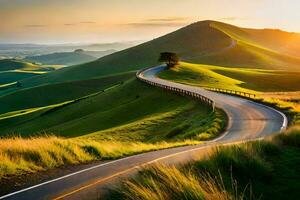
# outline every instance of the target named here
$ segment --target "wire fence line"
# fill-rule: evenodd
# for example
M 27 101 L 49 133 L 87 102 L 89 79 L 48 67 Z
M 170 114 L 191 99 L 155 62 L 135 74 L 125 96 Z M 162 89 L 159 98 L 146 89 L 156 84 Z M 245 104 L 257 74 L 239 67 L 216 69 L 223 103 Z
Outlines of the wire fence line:
M 151 80 L 148 79 L 143 76 L 142 75 L 143 72 L 151 68 L 150 66 L 150 68 L 146 68 L 138 71 L 136 74 L 137 79 L 141 80 L 143 82 L 147 83 L 147 84 L 162 88 L 176 93 L 185 96 L 189 96 L 199 100 L 204 103 L 210 106 L 214 112 L 215 108 L 215 102 L 209 98 L 206 97 L 198 93 L 189 91 L 181 88 L 165 84 L 164 84 Z
M 211 91 L 215 91 L 225 93 L 238 95 L 240 96 L 252 98 L 252 97 L 255 98 L 256 96 L 255 94 L 244 92 L 233 90 L 219 88 L 209 87 L 202 87 L 204 88 Z

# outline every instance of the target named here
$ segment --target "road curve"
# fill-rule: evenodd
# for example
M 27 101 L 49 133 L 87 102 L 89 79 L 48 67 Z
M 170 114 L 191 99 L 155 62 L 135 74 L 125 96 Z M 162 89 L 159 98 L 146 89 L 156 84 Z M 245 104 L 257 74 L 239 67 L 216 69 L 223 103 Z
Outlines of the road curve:
M 214 101 L 216 106 L 223 109 L 227 114 L 229 118 L 229 123 L 226 132 L 220 137 L 210 142 L 198 145 L 173 148 L 150 152 L 132 156 L 108 162 L 101 162 L 87 168 L 37 185 L 2 196 L 0 199 L 9 199 L 13 200 L 26 199 L 91 199 L 96 198 L 106 192 L 107 188 L 116 184 L 120 178 L 129 176 L 135 173 L 141 167 L 156 162 L 177 164 L 191 159 L 196 155 L 202 154 L 205 156 L 208 149 L 212 147 L 214 143 L 229 144 L 236 142 L 255 139 L 259 139 L 285 129 L 287 125 L 287 119 L 285 115 L 275 109 L 238 97 L 205 90 L 201 88 L 186 85 L 160 79 L 155 75 L 164 69 L 164 65 L 147 69 L 137 74 L 140 79 L 196 93 L 206 97 Z

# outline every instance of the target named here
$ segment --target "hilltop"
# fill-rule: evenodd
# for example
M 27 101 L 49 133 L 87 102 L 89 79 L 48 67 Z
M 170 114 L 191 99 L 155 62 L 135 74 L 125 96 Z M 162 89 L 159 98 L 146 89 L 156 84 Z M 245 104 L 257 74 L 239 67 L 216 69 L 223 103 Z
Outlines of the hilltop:
M 125 50 L 114 53 L 92 62 L 59 70 L 49 74 L 24 81 L 24 85 L 28 87 L 36 85 L 92 78 L 93 77 L 110 75 L 115 73 L 126 72 L 157 64 L 157 58 L 160 52 L 165 51 L 170 51 L 178 53 L 184 61 L 201 64 L 218 65 L 229 67 L 237 67 L 263 69 L 274 69 L 299 70 L 300 60 L 298 53 L 300 50 L 300 45 L 295 45 L 300 42 L 300 38 L 299 34 L 291 33 L 275 30 L 261 29 L 262 30 L 241 28 L 227 24 L 213 21 L 202 21 L 190 25 L 161 37 Z M 283 40 L 282 35 L 291 39 L 287 40 Z M 281 44 L 285 41 L 285 45 Z

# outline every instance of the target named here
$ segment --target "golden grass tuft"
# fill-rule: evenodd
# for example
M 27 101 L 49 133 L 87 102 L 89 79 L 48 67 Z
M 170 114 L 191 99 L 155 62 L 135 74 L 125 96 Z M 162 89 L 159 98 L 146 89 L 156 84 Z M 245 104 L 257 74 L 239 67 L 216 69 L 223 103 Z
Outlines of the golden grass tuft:
M 131 142 L 109 141 L 99 141 L 83 138 L 76 138 L 66 139 L 53 136 L 48 136 L 46 137 L 41 137 L 23 138 L 19 137 L 11 138 L 5 138 L 0 140 L 0 178 L 6 178 L 12 175 L 17 175 L 50 169 L 56 167 L 66 165 L 83 163 L 94 160 L 101 160 L 114 159 L 135 154 L 137 153 L 177 146 L 196 144 L 200 142 L 185 140 L 187 141 L 169 143 L 165 142 L 153 143 Z
M 266 186 L 272 188 L 269 181 L 263 182 L 267 179 L 274 178 L 280 175 L 276 172 L 272 163 L 278 161 L 267 158 L 281 157 L 284 155 L 288 157 L 292 155 L 283 153 L 283 147 L 291 147 L 295 150 L 300 147 L 300 127 L 295 126 L 281 134 L 268 138 L 268 140 L 250 142 L 228 146 L 219 146 L 213 149 L 209 156 L 204 158 L 201 156 L 188 163 L 178 166 L 158 164 L 142 169 L 139 174 L 130 180 L 124 181 L 121 187 L 117 188 L 115 192 L 108 199 L 148 200 L 171 200 L 175 199 L 196 200 L 226 200 L 259 199 L 262 197 L 261 190 L 254 192 L 253 188 L 257 189 L 261 186 L 266 188 Z M 284 173 L 286 179 L 286 175 L 290 176 L 294 176 L 293 172 L 286 172 L 280 171 L 280 174 Z M 252 181 L 261 183 L 260 186 L 251 183 Z M 294 168 L 297 169 L 297 161 L 295 161 Z M 295 184 L 295 180 L 291 180 L 290 184 Z M 268 200 L 272 198 L 265 196 Z M 291 153 L 290 148 L 287 152 Z M 275 177 L 271 175 L 275 173 Z M 297 156 L 297 153 L 292 156 Z
M 223 183 L 221 178 L 216 177 L 212 177 L 208 175 L 202 175 L 200 176 L 191 171 L 181 170 L 173 166 L 157 165 L 146 170 L 142 172 L 142 176 L 139 177 L 139 179 L 135 179 L 125 182 L 122 189 L 120 189 L 121 195 L 124 195 L 125 199 L 134 200 L 160 200 L 183 199 L 196 199 L 203 200 L 201 199 L 212 200 L 223 200 L 242 199 L 242 197 L 235 197 L 226 191 Z

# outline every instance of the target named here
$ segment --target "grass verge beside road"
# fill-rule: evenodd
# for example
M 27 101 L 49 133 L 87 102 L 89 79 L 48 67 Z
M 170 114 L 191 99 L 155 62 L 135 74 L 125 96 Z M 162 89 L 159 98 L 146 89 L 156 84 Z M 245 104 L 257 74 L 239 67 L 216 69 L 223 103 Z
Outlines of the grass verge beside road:
M 103 141 L 98 141 L 90 139 L 75 138 L 67 139 L 60 138 L 53 136 L 48 137 L 40 137 L 24 139 L 20 138 L 1 139 L 0 144 L 0 180 L 4 178 L 8 178 L 13 175 L 14 176 L 26 173 L 30 173 L 38 171 L 42 171 L 64 165 L 68 165 L 84 163 L 95 160 L 105 160 L 114 159 L 139 153 L 154 150 L 179 146 L 196 144 L 200 142 L 198 141 L 187 140 L 179 142 L 167 142 L 147 143 L 137 142 Z
M 264 141 L 257 141 L 231 146 L 222 146 L 217 148 L 208 158 L 198 159 L 179 167 L 158 165 L 141 171 L 139 175 L 132 179 L 124 182 L 122 187 L 110 194 L 109 199 L 137 199 L 141 200 L 166 199 L 222 199 L 226 200 L 249 199 L 296 199 L 300 196 L 299 187 L 300 173 L 299 169 L 300 161 L 300 127 L 295 127 L 282 134 L 277 135 Z

